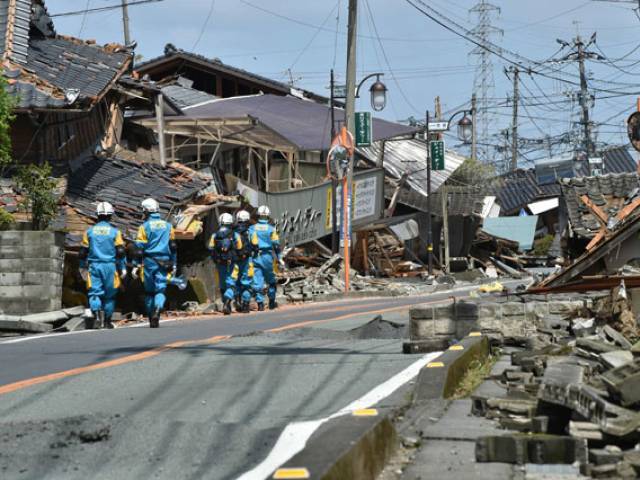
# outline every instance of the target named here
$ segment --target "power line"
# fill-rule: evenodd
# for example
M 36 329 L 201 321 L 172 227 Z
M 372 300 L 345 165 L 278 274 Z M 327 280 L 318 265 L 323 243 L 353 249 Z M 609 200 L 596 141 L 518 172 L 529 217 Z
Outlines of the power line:
M 192 48 L 193 52 L 201 40 L 203 36 L 207 26 L 215 8 L 216 0 L 212 0 L 210 6 L 209 10 L 201 29 L 196 41 L 195 42 Z
M 376 38 L 380 46 L 381 51 L 389 72 L 401 95 L 409 107 L 413 109 L 416 113 L 420 112 L 412 103 L 407 96 L 397 80 L 393 71 L 391 67 L 390 62 L 378 31 L 372 11 L 369 4 L 368 0 L 365 0 L 365 5 L 369 14 Z
M 103 7 L 87 8 L 81 10 L 66 12 L 59 13 L 50 15 L 51 18 L 60 17 L 81 15 L 85 15 L 91 13 L 97 13 L 122 8 L 122 3 L 117 5 L 112 5 Z M 165 1 L 163 0 L 135 0 L 127 4 L 130 6 L 134 6 L 151 3 L 155 3 Z

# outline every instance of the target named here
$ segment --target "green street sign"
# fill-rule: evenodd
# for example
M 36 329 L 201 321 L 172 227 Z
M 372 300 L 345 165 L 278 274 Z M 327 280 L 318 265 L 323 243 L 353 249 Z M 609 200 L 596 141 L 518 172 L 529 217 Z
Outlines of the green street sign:
M 355 112 L 355 141 L 356 147 L 365 147 L 371 145 L 372 133 L 372 129 L 371 116 L 370 112 Z
M 430 142 L 430 148 L 431 166 L 432 170 L 445 170 L 445 146 L 443 140 Z

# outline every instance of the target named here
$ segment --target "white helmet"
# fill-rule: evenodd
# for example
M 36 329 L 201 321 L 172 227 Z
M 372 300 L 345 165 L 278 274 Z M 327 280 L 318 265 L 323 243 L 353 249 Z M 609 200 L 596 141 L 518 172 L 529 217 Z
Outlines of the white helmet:
M 229 226 L 233 224 L 233 216 L 228 213 L 224 213 L 220 215 L 219 220 L 219 224 L 222 226 Z
M 236 213 L 236 222 L 241 223 L 245 223 L 250 221 L 251 217 L 250 213 L 245 210 L 241 210 Z
M 155 213 L 159 212 L 159 205 L 157 201 L 155 199 L 151 198 L 146 198 L 142 203 L 142 208 L 144 212 L 149 213 Z
M 271 213 L 269 207 L 265 205 L 263 205 L 258 208 L 257 213 L 259 217 L 270 217 Z
M 110 203 L 106 202 L 99 202 L 96 208 L 96 212 L 97 216 L 109 216 L 114 214 L 114 209 L 112 205 Z

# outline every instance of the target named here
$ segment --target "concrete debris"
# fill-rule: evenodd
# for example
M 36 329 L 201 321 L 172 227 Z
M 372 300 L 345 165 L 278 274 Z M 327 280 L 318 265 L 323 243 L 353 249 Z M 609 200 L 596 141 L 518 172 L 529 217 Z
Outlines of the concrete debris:
M 441 306 L 425 305 L 412 309 L 410 317 L 411 342 L 427 342 L 445 338 L 452 341 L 473 331 L 481 331 L 490 337 L 494 345 L 502 348 L 511 364 L 490 378 L 501 387 L 503 392 L 489 396 L 480 393 L 472 395 L 471 414 L 493 420 L 500 427 L 514 433 L 481 437 L 476 440 L 476 458 L 478 462 L 576 464 L 582 474 L 596 478 L 640 478 L 640 449 L 632 448 L 640 443 L 640 355 L 637 326 L 629 323 L 628 318 L 636 317 L 626 296 L 615 291 L 598 294 L 574 294 L 568 299 L 557 294 L 525 295 L 515 298 L 499 295 Z
M 0 336 L 4 333 L 23 334 L 43 333 L 55 331 L 59 332 L 68 331 L 66 332 L 82 330 L 88 327 L 85 324 L 85 307 L 79 306 L 65 309 L 22 316 L 6 315 L 0 315 Z

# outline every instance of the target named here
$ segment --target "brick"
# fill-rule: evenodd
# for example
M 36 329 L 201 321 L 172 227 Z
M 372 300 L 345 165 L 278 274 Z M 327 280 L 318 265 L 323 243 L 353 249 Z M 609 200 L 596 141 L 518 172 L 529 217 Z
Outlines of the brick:
M 0 299 L 4 298 L 7 299 L 15 299 L 22 298 L 24 295 L 23 286 L 6 286 L 0 289 Z
M 23 283 L 23 273 L 0 273 L 0 287 L 11 286 L 21 286 Z
M 63 277 L 62 273 L 46 272 L 26 272 L 23 274 L 23 285 L 27 286 L 42 285 L 56 286 L 57 287 L 62 285 Z
M 504 316 L 518 316 L 525 317 L 525 304 L 517 302 L 507 302 L 501 305 L 501 314 Z
M 0 245 L 11 246 L 22 245 L 23 241 L 23 237 L 22 232 L 16 231 L 2 231 L 0 234 Z

